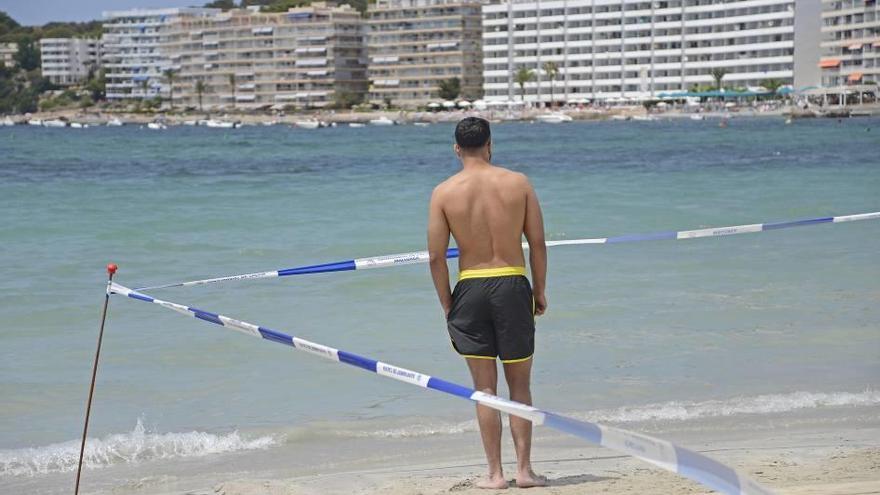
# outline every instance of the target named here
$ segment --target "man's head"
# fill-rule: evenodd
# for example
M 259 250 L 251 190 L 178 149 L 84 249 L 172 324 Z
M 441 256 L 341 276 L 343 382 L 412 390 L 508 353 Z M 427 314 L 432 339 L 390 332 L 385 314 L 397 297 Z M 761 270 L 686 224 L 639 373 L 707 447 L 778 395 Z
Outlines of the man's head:
M 476 117 L 468 117 L 460 120 L 455 129 L 455 142 L 454 151 L 461 158 L 468 156 L 476 156 L 481 157 L 488 161 L 491 159 L 491 135 L 489 122 L 484 119 Z

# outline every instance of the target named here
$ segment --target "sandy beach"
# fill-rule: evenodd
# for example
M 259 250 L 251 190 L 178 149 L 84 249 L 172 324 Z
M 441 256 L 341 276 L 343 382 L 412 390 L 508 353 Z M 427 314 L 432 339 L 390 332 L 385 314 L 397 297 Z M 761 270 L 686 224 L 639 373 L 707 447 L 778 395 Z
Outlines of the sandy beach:
M 197 480 L 183 474 L 142 479 L 98 493 L 128 494 L 249 495 L 330 495 L 353 494 L 424 495 L 497 493 L 518 493 L 513 477 L 510 439 L 505 439 L 505 465 L 511 485 L 508 490 L 481 490 L 473 486 L 485 467 L 474 432 L 451 439 L 428 438 L 420 440 L 421 448 L 410 442 L 390 441 L 371 459 L 341 451 L 333 464 L 318 469 L 322 472 L 284 476 L 281 466 L 243 476 L 233 473 L 215 473 Z M 687 445 L 748 475 L 779 494 L 800 495 L 863 495 L 880 493 L 880 427 L 872 421 L 855 420 L 840 415 L 838 419 L 848 424 L 844 428 L 819 428 L 812 420 L 794 421 L 779 415 L 777 425 L 755 423 L 756 429 L 714 431 L 710 434 L 679 431 L 669 434 Z M 586 493 L 617 495 L 632 494 L 706 494 L 715 492 L 675 474 L 664 471 L 638 460 L 586 444 L 554 432 L 537 429 L 534 468 L 548 477 L 549 487 L 531 489 L 526 493 L 564 495 Z M 288 472 L 299 472 L 303 466 L 289 466 Z

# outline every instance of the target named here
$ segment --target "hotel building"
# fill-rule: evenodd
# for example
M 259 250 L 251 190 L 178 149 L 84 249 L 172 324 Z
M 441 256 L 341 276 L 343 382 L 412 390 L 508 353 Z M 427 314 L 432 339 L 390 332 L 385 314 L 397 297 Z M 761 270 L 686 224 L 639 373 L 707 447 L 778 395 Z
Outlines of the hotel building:
M 363 41 L 364 24 L 359 12 L 348 5 L 332 6 L 317 1 L 310 6 L 294 8 L 284 13 L 261 13 L 256 9 L 237 9 L 205 16 L 181 18 L 163 39 L 161 46 L 175 72 L 174 103 L 192 107 L 199 106 L 199 88 L 203 107 L 280 108 L 288 105 L 303 108 L 327 107 L 341 100 L 350 102 L 362 100 L 367 90 L 366 57 Z
M 16 53 L 17 55 L 18 47 L 17 43 L 0 43 L 0 64 L 1 64 L 7 67 L 11 67 L 16 65 L 15 57 Z
M 481 97 L 483 82 L 481 8 L 480 2 L 468 0 L 379 0 L 368 6 L 367 15 L 369 29 L 367 40 L 369 59 L 370 101 L 379 104 L 389 101 L 394 105 L 412 107 L 439 100 L 439 84 L 443 81 L 458 77 L 463 98 L 474 99 Z
M 826 87 L 837 87 L 851 84 L 880 83 L 880 4 L 872 0 L 838 0 L 832 1 L 822 0 L 822 57 L 820 64 L 822 71 L 822 84 Z
M 767 79 L 776 79 L 790 85 L 794 80 L 795 16 L 796 2 L 792 0 L 679 0 L 657 1 L 621 0 L 508 0 L 483 7 L 484 90 L 486 100 L 511 100 L 521 98 L 513 73 L 524 67 L 535 72 L 534 80 L 525 84 L 525 101 L 549 103 L 552 84 L 555 101 L 633 98 L 653 98 L 664 92 L 676 92 L 714 84 L 713 70 L 724 70 L 723 86 L 732 88 L 760 86 Z M 551 80 L 542 68 L 549 61 L 559 67 L 555 80 Z
M 50 80 L 54 84 L 63 86 L 81 83 L 88 78 L 90 71 L 96 70 L 101 64 L 100 41 L 93 39 L 65 38 L 45 38 L 40 40 L 42 75 Z
M 221 12 L 217 9 L 187 8 L 133 10 L 104 12 L 104 31 L 102 39 L 103 45 L 106 86 L 106 95 L 108 100 L 140 99 L 150 98 L 164 94 L 164 71 L 171 66 L 168 56 L 164 51 L 162 45 L 163 38 L 167 36 L 175 23 L 184 18 L 215 16 Z

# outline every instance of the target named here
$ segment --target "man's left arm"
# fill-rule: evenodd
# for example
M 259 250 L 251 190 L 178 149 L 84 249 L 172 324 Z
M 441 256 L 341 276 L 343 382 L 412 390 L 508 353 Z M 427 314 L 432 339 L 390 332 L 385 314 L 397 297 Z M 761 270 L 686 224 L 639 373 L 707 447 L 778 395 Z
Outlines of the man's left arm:
M 427 236 L 430 268 L 433 281 L 444 315 L 448 316 L 452 302 L 452 296 L 449 281 L 449 272 L 447 262 L 447 252 L 449 244 L 450 229 L 444 213 L 437 189 L 435 189 L 430 202 Z

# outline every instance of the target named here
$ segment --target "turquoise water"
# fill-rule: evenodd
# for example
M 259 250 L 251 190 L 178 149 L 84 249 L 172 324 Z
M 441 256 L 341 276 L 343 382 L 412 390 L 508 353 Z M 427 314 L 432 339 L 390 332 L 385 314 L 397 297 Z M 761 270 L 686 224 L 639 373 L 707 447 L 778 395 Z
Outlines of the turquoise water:
M 118 282 L 131 287 L 423 249 L 427 201 L 434 185 L 457 170 L 451 147 L 452 126 L 298 130 L 282 127 L 227 130 L 180 128 L 158 132 L 135 128 L 54 129 L 0 128 L 0 266 L 0 397 L 0 480 L 70 469 L 69 461 L 44 460 L 68 448 L 80 433 L 108 261 L 119 263 Z M 800 407 L 880 406 L 880 304 L 880 221 L 868 221 L 702 240 L 552 248 L 549 256 L 548 314 L 539 320 L 534 383 L 536 404 L 548 409 L 624 422 L 620 407 L 667 421 L 698 415 L 757 414 Z M 734 119 L 726 130 L 711 122 L 616 122 L 551 125 L 509 123 L 494 126 L 496 162 L 530 175 L 543 206 L 548 239 L 595 237 L 880 211 L 880 120 L 800 121 L 787 127 L 778 119 Z M 112 299 L 90 433 L 112 445 L 113 433 L 137 437 L 139 418 L 160 452 L 175 441 L 204 453 L 264 448 L 283 432 L 310 428 L 319 434 L 412 435 L 458 431 L 473 412 L 466 403 L 321 360 L 118 296 Z M 156 291 L 155 296 L 250 321 L 308 339 L 466 384 L 466 368 L 451 350 L 426 266 L 419 266 Z M 679 418 L 655 404 L 693 403 Z M 209 436 L 202 451 L 198 439 L 172 436 L 193 430 Z

